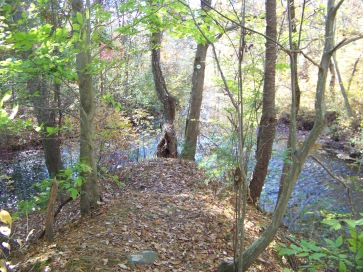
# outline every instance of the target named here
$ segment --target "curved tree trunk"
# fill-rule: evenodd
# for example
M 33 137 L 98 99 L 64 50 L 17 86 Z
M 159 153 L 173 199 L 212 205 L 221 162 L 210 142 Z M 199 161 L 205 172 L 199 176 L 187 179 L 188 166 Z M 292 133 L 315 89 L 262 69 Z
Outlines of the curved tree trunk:
M 97 171 L 94 156 L 93 127 L 93 120 L 95 112 L 95 100 L 92 79 L 92 63 L 90 49 L 90 24 L 89 19 L 86 20 L 85 11 L 82 0 L 72 0 L 72 8 L 74 13 L 78 12 L 82 14 L 84 19 L 85 24 L 83 28 L 81 28 L 79 35 L 82 40 L 82 44 L 78 42 L 75 46 L 79 51 L 76 56 L 77 72 L 79 85 L 80 103 L 80 162 L 86 164 L 91 167 L 91 170 L 87 172 L 81 173 L 84 179 L 81 189 L 81 203 L 80 201 L 81 215 L 84 216 L 97 206 L 97 201 L 99 201 L 99 191 L 97 177 Z M 87 0 L 87 6 L 90 7 L 89 0 Z
M 163 105 L 164 115 L 164 120 L 165 122 L 162 136 L 158 144 L 157 156 L 160 157 L 177 158 L 177 140 L 174 126 L 174 122 L 176 113 L 176 99 L 168 92 L 163 74 L 161 69 L 160 62 L 160 52 L 161 40 L 162 32 L 156 32 L 151 34 L 152 68 L 153 75 L 154 79 L 155 88 L 159 99 Z
M 182 158 L 190 160 L 194 160 L 195 158 L 196 149 L 199 132 L 200 115 L 203 95 L 203 91 L 205 75 L 205 65 L 206 57 L 209 45 L 206 41 L 205 44 L 198 44 L 194 61 L 194 68 L 192 78 L 192 85 L 190 103 L 189 110 L 186 122 L 185 135 L 185 140 L 183 148 L 181 155 Z M 201 6 L 203 10 L 207 11 L 211 4 L 211 0 L 207 0 L 205 1 L 201 1 Z
M 264 72 L 264 79 L 262 113 L 259 126 L 257 138 L 256 163 L 253 174 L 252 180 L 249 186 L 250 188 L 250 196 L 253 202 L 257 204 L 260 197 L 267 174 L 268 167 L 272 152 L 272 149 L 276 131 L 276 121 L 275 98 L 275 77 L 276 71 L 275 67 L 276 63 L 277 45 L 268 38 L 266 41 L 265 63 Z M 276 1 L 266 0 L 266 36 L 270 37 L 273 41 L 277 39 L 277 33 L 276 26 L 277 28 L 276 9 Z

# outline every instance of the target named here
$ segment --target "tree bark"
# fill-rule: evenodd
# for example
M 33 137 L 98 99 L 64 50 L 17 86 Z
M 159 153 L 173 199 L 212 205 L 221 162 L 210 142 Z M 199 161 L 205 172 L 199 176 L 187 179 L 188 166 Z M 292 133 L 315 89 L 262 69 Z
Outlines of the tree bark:
M 203 92 L 205 75 L 206 61 L 206 57 L 209 45 L 206 41 L 205 44 L 198 43 L 197 47 L 196 54 L 194 61 L 194 66 L 192 78 L 192 86 L 191 93 L 189 110 L 186 122 L 185 135 L 185 140 L 183 148 L 181 155 L 182 158 L 190 160 L 194 160 L 196 151 L 198 135 L 199 135 L 199 128 L 201 108 L 203 96 Z M 201 1 L 202 10 L 206 11 L 209 10 L 209 6 L 211 5 L 211 0 L 207 0 L 205 1 Z
M 97 206 L 97 201 L 99 201 L 99 193 L 96 164 L 94 157 L 93 126 L 93 122 L 95 111 L 95 101 L 92 78 L 92 63 L 90 49 L 90 23 L 89 19 L 86 19 L 84 6 L 82 0 L 72 0 L 72 9 L 75 14 L 78 12 L 82 14 L 84 19 L 85 24 L 81 28 L 79 33 L 82 43 L 76 42 L 75 46 L 78 51 L 76 58 L 76 67 L 78 78 L 80 101 L 80 162 L 86 164 L 91 167 L 91 170 L 87 172 L 81 173 L 84 181 L 81 187 L 81 199 L 80 203 L 81 215 L 84 216 Z M 90 7 L 89 0 L 87 0 L 87 6 Z
M 272 152 L 272 149 L 276 131 L 276 120 L 275 97 L 275 77 L 276 71 L 275 67 L 276 63 L 277 45 L 269 39 L 266 39 L 266 45 L 264 75 L 262 114 L 260 121 L 257 138 L 256 163 L 253 173 L 253 177 L 249 186 L 250 188 L 250 196 L 253 202 L 257 204 L 260 197 L 267 174 L 268 167 Z M 272 0 L 266 0 L 266 36 L 270 37 L 273 41 L 277 39 L 277 32 L 276 5 L 276 1 Z
M 158 148 L 157 153 L 158 157 L 163 157 L 176 158 L 178 153 L 177 150 L 177 140 L 174 126 L 174 122 L 176 113 L 176 101 L 175 97 L 170 94 L 167 88 L 165 80 L 161 69 L 160 62 L 160 52 L 161 40 L 162 32 L 155 32 L 151 34 L 151 41 L 152 69 L 155 87 L 158 97 L 163 106 L 164 114 L 164 120 L 165 122 L 162 136 L 158 144 Z

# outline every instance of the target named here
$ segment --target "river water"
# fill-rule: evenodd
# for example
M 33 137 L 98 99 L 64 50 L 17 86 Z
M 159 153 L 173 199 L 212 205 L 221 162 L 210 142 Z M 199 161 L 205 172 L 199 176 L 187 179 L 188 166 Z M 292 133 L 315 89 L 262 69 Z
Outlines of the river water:
M 293 232 L 301 233 L 305 235 L 312 235 L 319 226 L 319 220 L 322 219 L 321 210 L 330 213 L 343 214 L 351 212 L 350 203 L 347 191 L 342 183 L 333 178 L 319 163 L 309 157 L 304 166 L 297 182 L 291 198 L 289 202 L 288 209 L 284 219 L 285 225 Z M 333 174 L 342 178 L 345 184 L 350 187 L 350 197 L 355 213 L 363 213 L 363 171 L 362 166 L 348 162 L 338 158 L 336 154 L 330 153 L 323 149 L 316 149 L 312 154 L 327 166 Z M 260 201 L 261 208 L 267 212 L 273 212 L 278 194 L 279 186 L 278 187 L 283 162 L 282 161 L 284 147 L 286 146 L 286 140 L 276 140 L 274 147 L 274 152 L 269 167 L 269 173 L 267 177 Z
M 318 226 L 313 225 L 321 218 L 320 211 L 324 210 L 328 212 L 345 213 L 351 212 L 346 190 L 342 184 L 333 178 L 313 159 L 309 158 L 306 163 L 298 180 L 289 204 L 288 210 L 284 220 L 285 225 L 292 231 L 306 234 L 313 233 Z M 19 152 L 6 159 L 0 159 L 0 208 L 14 207 L 18 201 L 29 198 L 37 192 L 37 188 L 33 187 L 33 183 L 40 182 L 49 176 L 44 163 L 43 154 L 41 150 Z M 351 186 L 351 198 L 355 211 L 363 213 L 363 175 L 359 168 L 340 159 L 336 156 L 321 149 L 314 151 L 314 155 L 326 165 L 335 175 L 343 177 L 347 185 Z M 268 212 L 273 212 L 278 192 L 278 185 L 282 167 L 282 153 L 286 144 L 286 140 L 276 140 L 267 178 L 260 201 L 261 208 Z M 128 151 L 115 151 L 101 158 L 101 163 L 108 165 L 109 170 L 113 171 L 125 164 L 137 161 L 155 156 L 157 137 L 155 137 L 154 142 Z M 77 160 L 77 148 L 72 145 L 63 147 L 63 158 L 66 167 Z
M 36 194 L 39 190 L 33 184 L 38 183 L 49 177 L 47 169 L 45 165 L 44 154 L 41 149 L 17 152 L 13 152 L 4 156 L 0 157 L 0 209 L 7 208 L 16 208 L 17 203 L 22 200 L 27 200 Z M 142 136 L 140 139 L 141 144 L 137 146 L 132 147 L 128 150 L 122 151 L 118 149 L 113 150 L 108 153 L 100 154 L 97 159 L 99 165 L 107 165 L 108 171 L 112 172 L 126 164 L 143 160 L 143 159 L 155 157 L 157 151 L 150 147 L 156 146 L 158 138 L 149 136 L 149 139 L 144 141 Z M 77 162 L 79 149 L 77 143 L 72 143 L 62 145 L 62 160 L 65 168 Z

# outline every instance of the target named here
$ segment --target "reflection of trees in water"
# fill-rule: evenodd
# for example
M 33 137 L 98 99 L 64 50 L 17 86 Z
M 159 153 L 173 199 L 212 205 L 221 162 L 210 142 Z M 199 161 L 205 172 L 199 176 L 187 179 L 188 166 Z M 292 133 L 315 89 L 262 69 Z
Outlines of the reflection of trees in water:
M 13 207 L 20 200 L 26 199 L 33 195 L 37 192 L 37 188 L 33 186 L 34 183 L 39 182 L 48 177 L 48 173 L 44 161 L 44 157 L 42 151 L 28 151 L 19 153 L 12 161 L 8 160 L 0 169 L 1 183 L 0 191 L 1 189 L 0 200 L 1 204 L 5 207 Z
M 38 193 L 39 189 L 33 185 L 40 182 L 49 177 L 47 169 L 45 165 L 43 152 L 40 150 L 31 150 L 12 155 L 13 159 L 0 162 L 0 208 L 4 208 L 15 207 L 18 201 L 28 199 Z M 130 146 L 128 150 L 113 150 L 112 148 L 100 158 L 99 163 L 100 167 L 105 166 L 109 172 L 115 171 L 123 165 L 130 163 L 152 158 L 156 156 L 156 145 L 158 140 L 158 136 L 154 136 L 146 137 L 142 136 L 139 143 Z M 64 144 L 62 148 L 62 159 L 66 168 L 72 165 L 78 161 L 79 153 L 79 147 L 74 143 L 70 144 Z

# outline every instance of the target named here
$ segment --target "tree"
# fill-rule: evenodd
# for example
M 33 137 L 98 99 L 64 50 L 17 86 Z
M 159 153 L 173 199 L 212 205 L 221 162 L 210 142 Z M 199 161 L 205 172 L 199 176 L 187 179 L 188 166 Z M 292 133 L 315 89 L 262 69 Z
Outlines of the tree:
M 262 114 L 258 128 L 256 156 L 256 164 L 254 168 L 252 179 L 249 186 L 250 190 L 250 196 L 253 202 L 257 204 L 266 178 L 269 162 L 271 157 L 272 149 L 276 131 L 276 120 L 275 97 L 275 75 L 276 71 L 275 67 L 276 63 L 277 46 L 275 42 L 277 39 L 277 32 L 276 28 L 277 24 L 276 15 L 276 1 L 272 0 L 266 0 L 266 36 L 270 38 L 266 40 L 265 62 L 264 71 L 264 80 L 262 110 Z
M 14 42 L 14 48 L 19 48 L 16 52 L 16 57 L 21 59 L 20 65 L 22 66 L 24 74 L 22 75 L 26 82 L 27 87 L 26 94 L 30 99 L 30 101 L 33 106 L 38 125 L 41 129 L 39 132 L 41 137 L 46 166 L 50 176 L 53 177 L 57 175 L 63 167 L 61 156 L 59 133 L 49 133 L 52 129 L 58 126 L 61 118 L 61 113 L 59 110 L 59 84 L 55 82 L 50 74 L 49 70 L 45 68 L 45 64 L 38 62 L 35 65 L 33 60 L 37 58 L 37 46 L 29 46 L 29 44 L 44 43 L 45 37 L 41 35 L 31 38 L 30 29 L 37 27 L 42 29 L 44 22 L 52 24 L 53 32 L 49 31 L 50 39 L 51 39 L 57 26 L 56 13 L 54 6 L 55 1 L 51 1 L 40 8 L 46 9 L 49 3 L 50 8 L 48 12 L 49 17 L 42 13 L 38 20 L 29 20 L 24 21 L 23 15 L 27 12 L 26 10 L 30 3 L 26 3 L 22 5 L 17 0 L 12 3 L 5 3 L 14 9 L 11 18 L 5 16 L 5 20 L 9 26 L 9 29 L 14 37 L 21 37 L 25 40 L 16 38 Z M 54 91 L 48 86 L 54 82 Z M 28 44 L 24 45 L 24 41 L 28 39 Z M 47 52 L 52 55 L 55 52 Z
M 204 83 L 206 63 L 206 58 L 209 45 L 203 38 L 204 42 L 199 42 L 197 46 L 196 53 L 194 60 L 192 80 L 192 87 L 190 97 L 190 102 L 188 114 L 186 121 L 185 136 L 185 140 L 182 151 L 181 156 L 182 158 L 190 160 L 194 160 L 196 151 L 197 141 L 199 130 L 200 116 L 203 94 Z M 209 7 L 211 4 L 211 0 L 201 0 L 201 9 L 206 12 L 210 9 Z
M 176 158 L 177 156 L 177 141 L 174 124 L 175 117 L 176 111 L 176 101 L 175 97 L 171 95 L 167 88 L 165 80 L 161 69 L 160 62 L 160 54 L 161 40 L 162 34 L 159 30 L 151 34 L 151 39 L 150 41 L 151 45 L 152 57 L 151 59 L 152 63 L 152 69 L 155 87 L 158 97 L 163 106 L 163 114 L 165 123 L 164 126 L 162 136 L 157 146 L 157 157 Z
M 76 24 L 79 25 L 79 31 L 76 31 L 72 34 L 79 38 L 75 40 L 75 48 L 77 49 L 76 62 L 76 68 L 78 77 L 78 81 L 80 101 L 80 162 L 89 166 L 89 170 L 81 173 L 84 181 L 81 187 L 81 200 L 80 204 L 81 208 L 81 215 L 86 215 L 93 209 L 97 207 L 97 202 L 100 199 L 98 186 L 97 171 L 94 156 L 93 127 L 93 120 L 95 112 L 95 94 L 93 89 L 92 70 L 92 61 L 90 49 L 91 45 L 90 35 L 91 33 L 90 14 L 90 1 L 86 0 L 86 7 L 84 7 L 82 0 L 72 0 L 72 10 L 76 19 Z
M 339 1 L 335 6 L 335 0 L 328 0 L 327 10 L 327 14 L 325 22 L 325 39 L 323 52 L 319 66 L 315 100 L 315 110 L 316 114 L 313 128 L 306 139 L 300 147 L 292 150 L 292 156 L 291 167 L 289 167 L 287 172 L 283 173 L 285 176 L 285 182 L 282 188 L 275 211 L 271 219 L 271 223 L 257 240 L 243 252 L 243 260 L 242 267 L 235 269 L 235 264 L 223 262 L 219 269 L 220 272 L 235 271 L 245 271 L 250 266 L 272 241 L 277 231 L 280 226 L 287 207 L 288 202 L 294 188 L 299 175 L 312 147 L 323 130 L 326 122 L 325 109 L 325 91 L 328 72 L 331 58 L 335 51 L 345 43 L 341 43 L 337 46 L 334 46 L 334 25 L 337 12 L 344 0 Z M 296 103 L 291 103 L 292 112 L 296 111 Z M 290 133 L 295 133 L 295 130 L 290 130 Z M 295 122 L 290 126 L 296 126 Z M 296 147 L 293 142 L 292 148 Z M 292 88 L 294 83 L 292 81 Z

